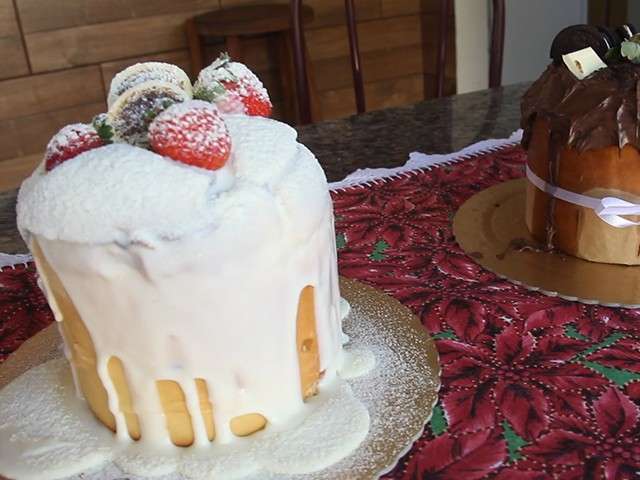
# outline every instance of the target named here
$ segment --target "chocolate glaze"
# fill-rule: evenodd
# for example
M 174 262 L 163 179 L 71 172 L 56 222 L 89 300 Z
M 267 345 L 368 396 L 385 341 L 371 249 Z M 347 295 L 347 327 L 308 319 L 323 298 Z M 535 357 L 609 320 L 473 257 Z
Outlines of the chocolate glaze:
M 605 69 L 598 70 L 582 80 L 578 80 L 564 64 L 551 64 L 526 92 L 521 103 L 521 125 L 524 131 L 522 143 L 525 150 L 528 146 L 534 121 L 539 117 L 546 119 L 555 138 L 556 148 L 567 146 L 581 152 L 586 150 L 617 146 L 621 148 L 628 144 L 640 149 L 638 106 L 640 95 L 640 66 L 625 62 L 612 64 Z

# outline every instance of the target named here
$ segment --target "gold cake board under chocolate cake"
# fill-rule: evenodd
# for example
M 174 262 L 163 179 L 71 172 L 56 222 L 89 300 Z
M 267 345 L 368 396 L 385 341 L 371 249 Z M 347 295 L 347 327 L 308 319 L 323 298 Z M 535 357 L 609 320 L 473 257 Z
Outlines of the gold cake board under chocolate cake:
M 499 275 L 533 290 L 538 290 L 546 294 L 588 303 L 635 308 L 640 307 L 640 266 L 631 266 L 591 262 L 555 251 L 546 251 L 533 239 L 525 223 L 526 179 L 516 179 L 499 184 L 477 193 L 460 207 L 454 219 L 453 228 L 456 239 L 463 250 L 482 266 Z

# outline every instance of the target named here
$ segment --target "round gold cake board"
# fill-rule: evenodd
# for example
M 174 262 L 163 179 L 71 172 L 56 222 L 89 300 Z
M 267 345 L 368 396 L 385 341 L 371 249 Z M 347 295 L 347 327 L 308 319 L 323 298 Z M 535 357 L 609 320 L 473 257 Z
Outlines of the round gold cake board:
M 524 248 L 523 245 L 536 245 L 525 224 L 525 178 L 505 182 L 483 190 L 472 197 L 460 207 L 454 218 L 453 227 L 455 238 L 464 251 L 482 266 L 502 277 L 533 290 L 574 301 L 618 307 L 640 308 L 640 267 L 597 263 L 560 253 Z
M 348 381 L 354 393 L 368 408 L 371 422 L 369 432 L 361 445 L 344 459 L 324 470 L 306 475 L 278 476 L 276 478 L 307 479 L 373 479 L 389 471 L 421 435 L 437 401 L 440 384 L 440 370 L 438 356 L 433 340 L 411 311 L 391 297 L 357 281 L 341 278 L 340 283 L 341 295 L 351 304 L 351 311 L 343 324 L 343 329 L 350 338 L 349 348 L 369 348 L 376 358 L 376 365 L 369 373 Z M 56 325 L 51 325 L 27 341 L 0 366 L 0 389 L 31 368 L 62 355 L 61 340 Z M 90 474 L 81 474 L 69 478 L 92 478 Z

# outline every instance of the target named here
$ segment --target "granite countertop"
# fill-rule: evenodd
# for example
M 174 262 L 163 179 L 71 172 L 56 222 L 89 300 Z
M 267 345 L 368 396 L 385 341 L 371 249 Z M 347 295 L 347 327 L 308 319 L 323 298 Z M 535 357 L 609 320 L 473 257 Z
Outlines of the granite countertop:
M 338 181 L 358 168 L 393 167 L 404 165 L 411 151 L 420 151 L 426 153 L 450 153 L 461 149 L 468 145 L 487 138 L 505 138 L 519 127 L 520 111 L 520 98 L 529 84 L 517 84 L 511 86 L 425 101 L 411 106 L 374 111 L 358 116 L 315 124 L 299 128 L 300 140 L 315 153 L 326 172 L 329 181 Z M 25 253 L 27 250 L 17 231 L 15 220 L 15 201 L 17 191 L 0 192 L 0 253 Z

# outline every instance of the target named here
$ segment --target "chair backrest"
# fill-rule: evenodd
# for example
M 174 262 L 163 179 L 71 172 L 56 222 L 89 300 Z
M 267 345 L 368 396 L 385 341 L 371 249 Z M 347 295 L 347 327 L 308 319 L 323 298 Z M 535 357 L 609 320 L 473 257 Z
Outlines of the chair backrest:
M 294 64 L 296 76 L 296 91 L 298 102 L 300 124 L 306 124 L 311 122 L 311 102 L 309 93 L 305 54 L 303 24 L 301 17 L 302 0 L 290 0 L 290 7 L 293 38 Z M 353 0 L 345 0 L 346 21 L 348 30 L 351 63 L 356 104 L 356 109 L 359 114 L 364 112 L 366 108 L 364 88 L 359 49 L 355 9 Z
M 489 68 L 489 87 L 492 88 L 501 86 L 503 62 L 505 27 L 505 0 L 492 0 L 492 19 Z M 450 14 L 453 7 L 453 0 L 441 0 L 440 11 L 440 23 L 436 72 L 436 96 L 441 98 L 444 94 L 444 87 L 447 45 L 449 37 Z

